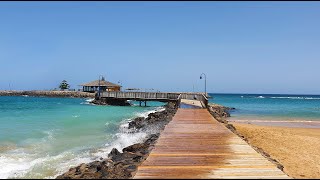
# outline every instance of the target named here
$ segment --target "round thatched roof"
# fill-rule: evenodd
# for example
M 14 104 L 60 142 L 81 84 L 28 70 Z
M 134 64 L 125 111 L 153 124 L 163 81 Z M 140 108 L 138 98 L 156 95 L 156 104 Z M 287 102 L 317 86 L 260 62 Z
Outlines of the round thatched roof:
M 100 80 L 100 86 L 113 87 L 122 87 L 119 85 L 114 83 L 108 82 L 110 81 Z M 99 86 L 99 80 L 96 80 L 94 81 L 82 84 L 79 86 Z

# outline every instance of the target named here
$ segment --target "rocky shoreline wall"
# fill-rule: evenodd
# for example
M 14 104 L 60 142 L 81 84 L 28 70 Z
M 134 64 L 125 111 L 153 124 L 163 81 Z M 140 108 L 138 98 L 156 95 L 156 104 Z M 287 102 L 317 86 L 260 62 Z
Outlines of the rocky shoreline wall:
M 147 136 L 144 142 L 131 145 L 122 149 L 122 153 L 114 147 L 108 155 L 108 157 L 102 158 L 98 161 L 94 161 L 89 163 L 83 163 L 76 167 L 70 168 L 68 171 L 61 175 L 57 176 L 57 179 L 125 179 L 132 178 L 135 174 L 139 165 L 146 159 L 153 148 L 156 142 L 160 135 L 160 132 L 164 129 L 165 125 L 169 123 L 177 110 L 177 103 L 170 102 L 165 106 L 165 110 L 149 114 L 147 118 L 142 117 L 138 117 L 131 121 L 128 125 L 128 129 L 132 130 L 132 133 L 149 131 L 153 132 Z
M 0 96 L 24 96 L 43 97 L 67 97 L 84 98 L 95 98 L 95 93 L 91 93 L 78 91 L 39 91 L 33 90 L 35 91 L 0 91 Z

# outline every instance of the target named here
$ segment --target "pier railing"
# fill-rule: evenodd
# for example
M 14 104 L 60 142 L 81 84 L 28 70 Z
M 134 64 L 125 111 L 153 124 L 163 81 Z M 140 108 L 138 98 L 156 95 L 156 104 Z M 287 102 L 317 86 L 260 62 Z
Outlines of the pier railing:
M 203 93 L 200 98 L 200 101 L 205 105 L 203 106 L 207 108 L 208 106 L 208 99 Z
M 111 91 L 109 92 L 102 92 L 101 94 L 101 98 L 111 98 L 127 100 L 151 101 L 178 101 L 179 105 L 182 99 L 196 100 L 200 101 L 203 105 L 206 108 L 208 104 L 208 100 L 204 93 L 176 93 L 156 92 L 127 92 L 115 91 Z
M 127 92 L 115 91 L 111 91 L 109 92 L 105 92 L 101 93 L 101 97 L 104 98 L 109 98 L 128 99 L 133 99 L 158 100 L 177 100 L 180 94 L 174 93 L 170 93 L 152 92 Z

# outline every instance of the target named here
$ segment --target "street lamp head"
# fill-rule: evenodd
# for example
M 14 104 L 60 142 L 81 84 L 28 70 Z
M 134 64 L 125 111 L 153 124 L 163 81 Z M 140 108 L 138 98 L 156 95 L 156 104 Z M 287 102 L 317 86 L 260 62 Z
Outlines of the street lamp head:
M 206 74 L 202 73 L 201 72 L 200 79 L 204 78 L 203 77 L 204 74 L 205 86 L 205 94 L 206 92 Z

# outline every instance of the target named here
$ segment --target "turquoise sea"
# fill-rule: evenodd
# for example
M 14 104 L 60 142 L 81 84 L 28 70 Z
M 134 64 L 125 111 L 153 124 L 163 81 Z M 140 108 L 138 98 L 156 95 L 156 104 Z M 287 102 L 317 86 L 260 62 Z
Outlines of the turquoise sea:
M 309 121 L 320 122 L 320 95 L 297 95 L 275 94 L 210 94 L 213 98 L 209 99 L 209 102 L 220 104 L 225 106 L 237 108 L 231 112 L 231 119 L 236 120 L 263 120 L 286 121 Z
M 89 104 L 90 99 L 72 98 L 22 97 L 0 97 L 0 178 L 53 178 L 72 167 L 85 162 L 90 162 L 104 156 L 105 158 L 114 146 L 120 150 L 125 147 L 134 143 L 141 142 L 148 132 L 131 133 L 126 127 L 128 121 L 134 117 L 143 116 L 147 116 L 148 113 L 162 110 L 164 103 L 156 102 L 148 102 L 148 107 L 142 107 L 136 106 L 130 107 L 108 106 L 97 106 Z
M 145 132 L 133 133 L 126 128 L 128 123 L 132 118 L 140 116 L 147 116 L 148 113 L 162 110 L 164 103 L 156 102 L 148 102 L 148 107 L 140 107 L 134 102 L 137 105 L 130 107 L 108 106 L 97 106 L 89 104 L 90 99 L 72 98 L 22 97 L 8 97 L 2 96 L 0 102 L 0 178 L 53 178 L 69 169 L 69 168 L 86 162 L 90 162 L 106 156 L 110 151 L 114 147 L 121 149 L 131 144 L 141 142 L 150 132 Z M 320 96 L 304 95 L 284 95 L 262 94 L 210 94 L 213 98 L 208 101 L 237 109 L 232 111 L 230 120 L 237 121 L 245 120 L 284 121 L 305 121 L 320 122 Z

